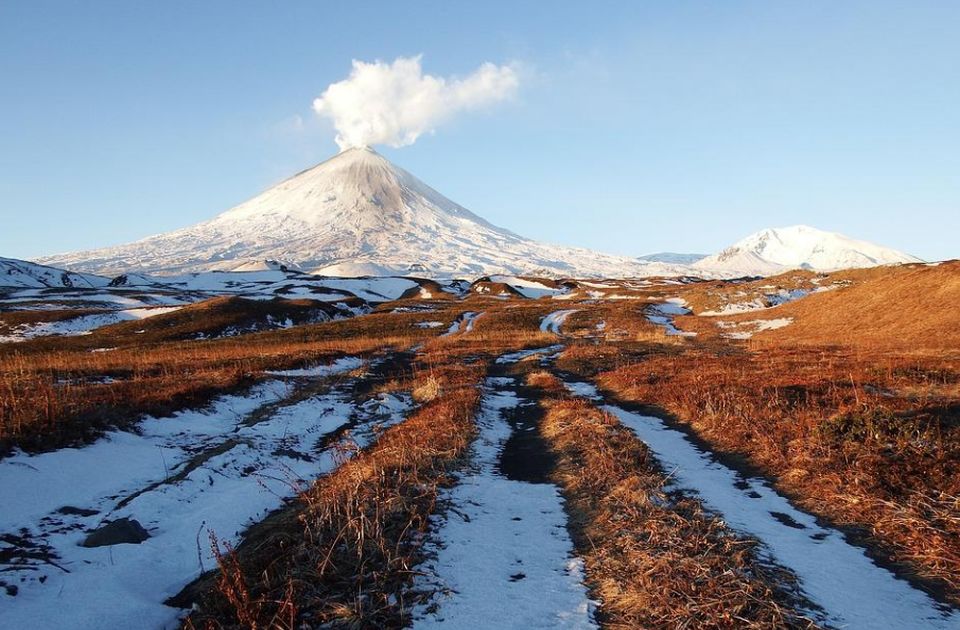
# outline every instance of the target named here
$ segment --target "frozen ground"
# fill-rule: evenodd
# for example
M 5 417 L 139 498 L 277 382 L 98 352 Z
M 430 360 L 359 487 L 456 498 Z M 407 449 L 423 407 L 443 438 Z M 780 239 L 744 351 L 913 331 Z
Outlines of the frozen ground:
M 352 400 L 348 391 L 333 390 L 288 403 L 283 400 L 295 390 L 291 382 L 276 380 L 260 385 L 247 395 L 222 397 L 209 409 L 142 421 L 138 433 L 115 431 L 92 445 L 33 456 L 17 454 L 0 461 L 0 548 L 9 559 L 0 578 L 8 585 L 6 596 L 0 593 L 0 628 L 77 628 L 130 627 L 131 619 L 144 628 L 174 628 L 181 612 L 162 603 L 205 570 L 215 566 L 209 539 L 210 532 L 233 544 L 251 523 L 258 521 L 315 478 L 334 468 L 338 460 L 331 450 L 317 450 L 321 439 L 349 425 L 352 437 L 361 447 L 373 439 L 375 426 L 400 422 L 410 402 L 387 394 L 363 402 Z M 80 546 L 90 531 L 110 521 L 133 518 L 146 529 L 150 537 L 139 544 L 117 544 L 92 548 Z M 286 372 L 284 376 L 315 379 L 358 366 L 358 361 L 346 359 L 322 369 Z

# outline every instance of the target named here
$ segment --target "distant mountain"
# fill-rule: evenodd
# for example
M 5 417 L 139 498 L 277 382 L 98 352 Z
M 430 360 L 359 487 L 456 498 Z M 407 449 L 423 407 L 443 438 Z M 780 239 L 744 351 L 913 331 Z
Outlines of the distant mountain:
M 87 288 L 97 288 L 107 286 L 111 279 L 91 274 L 77 273 L 21 260 L 0 257 L 0 287 L 33 288 L 53 288 L 64 287 Z
M 335 275 L 350 272 L 392 274 L 481 276 L 498 273 L 567 276 L 650 276 L 690 272 L 667 264 L 536 242 L 495 226 L 453 202 L 369 148 L 350 149 L 271 188 L 252 199 L 198 225 L 116 247 L 45 257 L 43 263 L 110 275 L 125 273 L 174 274 L 215 270 L 254 270 L 274 267 L 274 260 L 308 272 Z
M 753 275 L 772 275 L 791 269 L 807 269 L 819 271 L 829 271 L 848 268 L 869 267 L 890 264 L 923 262 L 918 258 L 892 249 L 806 226 L 794 226 L 784 228 L 766 229 L 751 235 L 718 253 L 696 262 L 691 266 L 696 270 L 707 273 Z
M 707 254 L 694 254 L 666 252 L 660 252 L 637 257 L 643 261 L 656 262 L 677 265 L 690 265 L 707 257 Z

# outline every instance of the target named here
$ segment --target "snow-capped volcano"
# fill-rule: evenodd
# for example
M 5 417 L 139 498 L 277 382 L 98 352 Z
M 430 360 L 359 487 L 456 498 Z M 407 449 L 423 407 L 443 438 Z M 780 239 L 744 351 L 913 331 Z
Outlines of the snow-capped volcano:
M 771 275 L 791 269 L 806 269 L 823 271 L 904 263 L 922 262 L 916 257 L 871 243 L 853 239 L 837 233 L 828 232 L 805 226 L 794 226 L 783 228 L 769 228 L 753 234 L 718 253 L 697 262 L 692 267 L 703 272 L 736 273 L 747 275 Z
M 331 275 L 376 275 L 414 273 L 420 275 L 483 275 L 496 273 L 580 276 L 626 276 L 664 274 L 676 271 L 669 266 L 574 248 L 545 245 L 493 225 L 450 200 L 369 148 L 354 148 L 302 172 L 206 222 L 117 247 L 52 256 L 42 259 L 45 264 L 104 274 L 135 272 L 166 274 L 213 270 L 252 270 L 278 264 Z

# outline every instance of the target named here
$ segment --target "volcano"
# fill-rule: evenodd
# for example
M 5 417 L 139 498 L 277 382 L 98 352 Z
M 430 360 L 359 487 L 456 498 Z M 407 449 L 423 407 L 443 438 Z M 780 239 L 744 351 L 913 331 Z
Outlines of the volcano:
M 817 271 L 832 271 L 841 269 L 871 267 L 883 265 L 922 262 L 919 258 L 899 251 L 868 242 L 802 225 L 781 228 L 769 228 L 750 235 L 718 253 L 695 262 L 692 266 L 699 272 L 706 272 L 765 276 L 778 274 L 790 269 L 805 269 Z
M 116 247 L 51 256 L 41 259 L 44 264 L 105 275 L 135 272 L 164 275 L 217 270 L 232 271 L 284 267 L 328 275 L 375 275 L 408 274 L 431 276 L 509 274 L 565 276 L 632 276 L 676 273 L 671 265 L 540 243 L 494 225 L 447 198 L 369 148 L 353 148 L 300 173 L 206 222 Z

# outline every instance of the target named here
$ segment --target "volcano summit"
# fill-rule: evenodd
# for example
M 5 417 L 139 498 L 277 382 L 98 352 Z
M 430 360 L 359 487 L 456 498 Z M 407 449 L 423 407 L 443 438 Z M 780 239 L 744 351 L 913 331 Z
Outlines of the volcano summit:
M 371 149 L 353 148 L 298 174 L 204 223 L 119 246 L 42 258 L 42 263 L 106 275 L 133 272 L 164 274 L 218 270 L 252 270 L 278 264 L 329 275 L 401 274 L 474 276 L 497 273 L 578 276 L 626 276 L 676 273 L 670 265 L 641 261 L 634 258 L 602 254 L 588 250 L 542 244 L 497 227 L 450 200 Z

